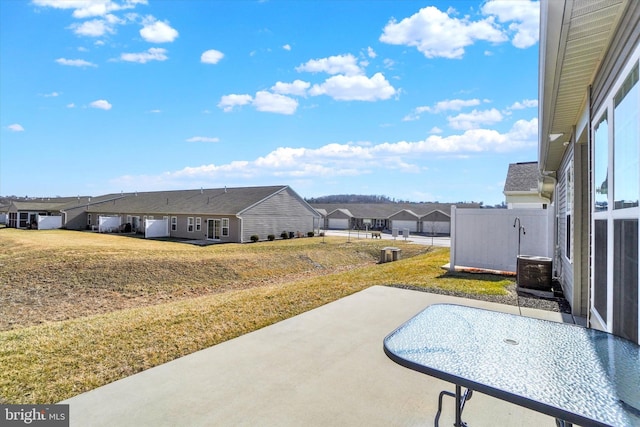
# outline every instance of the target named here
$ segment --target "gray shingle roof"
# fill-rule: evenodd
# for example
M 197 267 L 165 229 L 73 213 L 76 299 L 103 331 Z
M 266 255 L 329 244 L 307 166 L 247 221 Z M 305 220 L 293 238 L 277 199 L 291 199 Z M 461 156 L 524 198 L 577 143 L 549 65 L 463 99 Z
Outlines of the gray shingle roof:
M 538 168 L 538 162 L 524 162 L 520 163 L 513 163 L 509 165 L 507 176 L 504 187 L 504 192 L 537 192 L 539 171 Z
M 278 192 L 287 188 L 287 186 L 265 186 L 261 187 L 247 187 L 189 190 L 128 193 L 102 196 L 111 200 L 93 204 L 88 208 L 88 212 L 101 213 L 154 214 L 211 214 L 234 215 Z

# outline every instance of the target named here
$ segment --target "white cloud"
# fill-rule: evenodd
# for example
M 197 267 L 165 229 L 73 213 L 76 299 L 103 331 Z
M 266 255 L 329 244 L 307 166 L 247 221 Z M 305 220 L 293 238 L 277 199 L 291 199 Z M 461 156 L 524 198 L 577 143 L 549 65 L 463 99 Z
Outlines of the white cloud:
M 313 96 L 323 95 L 327 95 L 337 100 L 347 101 L 351 100 L 368 101 L 384 100 L 389 98 L 396 94 L 396 89 L 391 86 L 382 73 L 377 73 L 370 78 L 363 75 L 348 76 L 342 75 L 333 76 L 320 85 L 315 85 L 310 89 L 309 94 Z
M 223 109 L 223 111 L 228 112 L 232 111 L 236 106 L 240 106 L 249 104 L 253 101 L 253 97 L 247 94 L 231 94 L 222 96 L 220 101 L 217 105 L 218 107 Z
M 493 108 L 494 109 L 479 111 L 474 109 L 471 113 L 462 113 L 456 116 L 448 117 L 449 126 L 455 129 L 467 130 L 470 129 L 475 129 L 483 125 L 490 125 L 501 122 L 503 118 L 502 114 L 497 109 Z
M 185 142 L 200 142 L 215 143 L 220 141 L 219 138 L 215 137 L 193 136 L 195 137 L 188 138 Z
M 158 109 L 153 109 L 149 111 L 149 113 L 158 114 L 162 112 L 162 110 Z
M 289 51 L 291 51 L 291 46 L 288 44 L 286 44 L 282 46 L 283 49 Z
M 173 42 L 179 35 L 178 31 L 173 28 L 166 22 L 158 21 L 153 17 L 150 16 L 145 18 L 143 22 L 144 27 L 139 31 L 144 40 L 154 43 L 162 43 Z
M 115 34 L 115 26 L 125 22 L 113 15 L 109 14 L 103 19 L 96 19 L 79 23 L 75 23 L 69 26 L 77 35 L 91 37 L 101 37 L 108 33 L 111 34 Z
M 368 57 L 372 58 L 376 58 L 377 54 L 376 53 L 372 47 L 368 47 L 367 49 L 367 53 Z
M 17 123 L 9 125 L 6 128 L 14 132 L 22 132 L 25 130 L 23 126 Z
M 142 182 L 146 188 L 151 187 L 165 190 L 169 188 L 209 185 L 213 182 L 227 183 L 233 180 L 238 181 L 240 185 L 267 181 L 271 178 L 276 179 L 320 178 L 364 175 L 389 170 L 394 170 L 412 174 L 421 171 L 425 168 L 414 163 L 417 158 L 433 158 L 433 154 L 442 154 L 468 157 L 474 153 L 491 152 L 506 152 L 537 147 L 537 118 L 528 121 L 523 120 L 516 122 L 511 130 L 503 134 L 497 131 L 488 129 L 476 129 L 468 130 L 461 134 L 448 136 L 432 135 L 423 140 L 390 142 L 377 144 L 331 143 L 318 148 L 290 147 L 280 147 L 253 160 L 239 160 L 219 165 L 211 164 L 185 168 L 175 171 L 171 171 L 155 176 L 124 176 L 114 180 L 121 186 L 140 186 Z
M 316 59 L 311 60 L 295 68 L 297 72 L 310 72 L 312 73 L 323 72 L 334 75 L 335 74 L 343 74 L 350 76 L 362 74 L 362 70 L 358 64 L 356 59 L 353 55 L 349 54 L 347 55 L 339 55 L 326 58 Z
M 397 153 L 417 155 L 423 153 L 498 152 L 506 152 L 536 146 L 538 121 L 535 117 L 529 121 L 521 120 L 515 123 L 507 133 L 502 134 L 495 130 L 487 129 L 470 129 L 459 135 L 453 135 L 445 137 L 433 135 L 422 141 L 414 142 L 399 142 L 391 144 L 387 143 L 376 146 L 377 150 L 382 153 Z
M 285 83 L 278 81 L 271 89 L 273 92 L 285 95 L 306 96 L 306 90 L 312 85 L 308 82 L 303 81 L 298 79 L 291 83 Z
M 538 107 L 538 100 L 537 100 L 526 99 L 521 102 L 516 102 L 508 108 L 512 110 L 517 110 L 529 108 L 534 108 Z
M 93 108 L 95 108 L 105 110 L 109 110 L 112 108 L 112 104 L 105 100 L 98 100 L 91 102 L 89 105 Z
M 201 58 L 201 62 L 204 63 L 212 64 L 216 64 L 224 57 L 223 53 L 219 51 L 214 49 L 210 49 L 202 53 Z
M 74 108 L 77 106 L 73 103 L 70 103 L 65 106 L 68 108 Z
M 419 114 L 423 112 L 427 112 L 437 114 L 446 111 L 460 111 L 462 108 L 480 105 L 481 101 L 478 99 L 470 99 L 466 100 L 460 99 L 454 99 L 452 100 L 445 100 L 437 102 L 433 107 L 427 106 L 422 106 L 416 108 L 415 112 Z
M 55 60 L 56 63 L 67 66 L 84 67 L 97 67 L 97 65 L 88 61 L 81 59 L 73 59 L 59 58 Z
M 415 47 L 428 58 L 435 58 L 439 57 L 453 59 L 458 59 L 463 57 L 467 46 L 473 45 L 476 41 L 485 41 L 493 43 L 505 42 L 507 38 L 503 32 L 491 17 L 477 21 L 472 21 L 467 17 L 460 19 L 448 15 L 455 11 L 449 10 L 447 14 L 433 6 L 429 6 L 422 9 L 414 15 L 399 22 L 392 20 L 386 25 L 379 40 L 385 43 Z
M 61 94 L 59 93 L 54 91 L 55 92 L 53 92 L 46 94 L 41 95 L 44 97 L 57 97 Z
M 217 106 L 225 112 L 231 112 L 237 106 L 241 106 L 250 104 L 258 111 L 275 113 L 289 115 L 294 114 L 298 106 L 298 101 L 290 97 L 281 94 L 264 91 L 259 91 L 253 96 L 246 94 L 234 94 L 222 96 L 220 101 Z
M 504 23 L 510 23 L 508 27 L 509 33 L 513 34 L 512 44 L 518 48 L 526 48 L 532 46 L 538 42 L 539 34 L 539 14 L 540 6 L 539 2 L 527 1 L 508 1 L 488 0 L 482 7 L 482 12 L 487 15 L 496 16 L 499 22 Z
M 150 61 L 164 61 L 168 59 L 167 50 L 163 48 L 149 48 L 146 52 L 136 53 L 122 53 L 119 60 L 130 62 L 142 63 L 146 63 Z
M 80 19 L 97 16 L 103 16 L 110 12 L 127 9 L 132 9 L 138 4 L 147 4 L 147 0 L 125 0 L 119 4 L 111 0 L 33 0 L 33 3 L 42 7 L 51 7 L 59 9 L 73 9 L 73 17 Z
M 294 99 L 280 94 L 275 94 L 265 91 L 258 91 L 255 96 L 252 103 L 258 111 L 290 115 L 295 113 L 299 103 Z

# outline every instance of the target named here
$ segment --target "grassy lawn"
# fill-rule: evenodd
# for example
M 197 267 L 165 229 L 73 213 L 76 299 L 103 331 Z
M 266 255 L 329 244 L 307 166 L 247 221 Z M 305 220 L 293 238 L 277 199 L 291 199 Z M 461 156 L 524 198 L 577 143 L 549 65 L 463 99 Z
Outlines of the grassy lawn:
M 309 238 L 241 245 L 232 244 L 200 247 L 180 243 L 148 241 L 120 236 L 61 231 L 25 231 L 5 229 L 0 232 L 0 373 L 0 403 L 53 403 L 320 306 L 374 285 L 404 285 L 471 294 L 505 294 L 512 281 L 488 275 L 450 274 L 440 269 L 449 259 L 448 249 L 433 249 L 398 241 L 393 244 L 403 249 L 403 260 L 393 263 L 377 264 L 380 248 L 389 244 L 376 240 L 358 240 Z

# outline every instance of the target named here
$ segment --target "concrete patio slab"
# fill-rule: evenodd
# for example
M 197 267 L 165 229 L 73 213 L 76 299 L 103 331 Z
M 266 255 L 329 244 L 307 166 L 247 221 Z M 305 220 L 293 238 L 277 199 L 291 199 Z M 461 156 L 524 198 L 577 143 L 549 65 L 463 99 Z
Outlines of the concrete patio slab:
M 453 303 L 519 314 L 519 307 L 387 287 L 375 286 L 358 293 L 273 325 L 104 386 L 62 402 L 70 405 L 71 426 L 334 426 L 399 426 L 432 425 L 437 408 L 437 396 L 442 389 L 453 391 L 453 385 L 399 366 L 385 356 L 382 347 L 384 337 L 419 311 L 434 303 Z M 475 392 L 465 408 L 463 419 L 475 427 L 503 425 L 533 426 L 556 425 L 553 418 Z M 453 425 L 453 399 L 448 398 L 440 421 L 442 426 Z M 563 321 L 561 314 L 523 308 L 525 315 Z

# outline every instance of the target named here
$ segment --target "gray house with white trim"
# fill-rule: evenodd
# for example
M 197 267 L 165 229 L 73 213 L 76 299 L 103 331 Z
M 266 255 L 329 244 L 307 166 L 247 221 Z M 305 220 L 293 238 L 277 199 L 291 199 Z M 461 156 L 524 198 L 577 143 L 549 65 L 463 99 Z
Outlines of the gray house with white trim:
M 284 231 L 304 234 L 313 231 L 320 215 L 288 186 L 264 186 L 260 187 L 247 187 L 188 190 L 128 193 L 111 195 L 107 201 L 92 204 L 86 208 L 87 227 L 95 227 L 100 216 L 118 217 L 123 225 L 129 224 L 132 231 L 142 232 L 146 220 L 155 219 L 167 219 L 170 237 L 186 239 L 241 243 L 251 241 L 251 236 L 257 235 L 260 240 L 266 240 L 269 235 L 279 236 Z
M 15 201 L 8 207 L 9 227 L 28 228 L 39 215 L 61 215 L 62 228 L 77 230 L 99 230 L 100 218 L 116 219 L 115 224 L 122 224 L 122 230 L 144 233 L 146 220 L 158 219 L 167 221 L 168 236 L 173 238 L 239 243 L 251 241 L 251 236 L 257 235 L 260 240 L 266 240 L 269 235 L 280 236 L 282 232 L 307 234 L 318 227 L 320 215 L 289 186 L 262 186 L 250 187 L 125 193 L 108 194 L 97 197 L 79 197 Z
M 554 204 L 556 218 L 554 270 L 574 313 L 587 316 L 589 325 L 638 342 L 640 325 L 639 306 L 640 295 L 638 278 L 640 266 L 638 262 L 640 205 L 640 94 L 639 72 L 640 52 L 640 2 L 635 0 L 541 0 L 539 83 L 539 149 L 540 195 Z
M 408 228 L 413 232 L 428 234 L 443 234 L 448 235 L 450 231 L 452 203 L 436 203 L 426 202 L 424 203 L 312 203 L 315 210 L 322 214 L 322 227 L 329 229 L 361 229 L 386 230 L 390 231 L 394 228 Z M 457 208 L 481 208 L 479 203 L 458 203 Z

